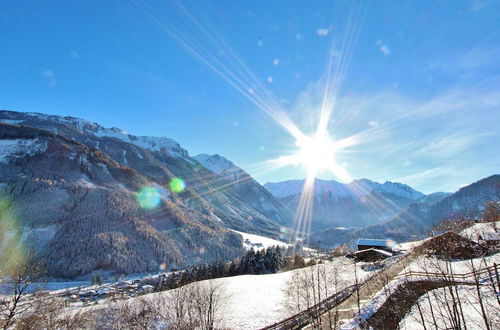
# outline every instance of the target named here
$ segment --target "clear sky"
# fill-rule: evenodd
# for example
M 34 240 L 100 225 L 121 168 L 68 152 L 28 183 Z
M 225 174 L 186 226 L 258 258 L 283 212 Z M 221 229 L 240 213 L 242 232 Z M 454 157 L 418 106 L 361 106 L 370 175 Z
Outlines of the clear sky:
M 116 126 L 136 135 L 166 136 L 176 140 L 193 155 L 200 153 L 221 154 L 246 170 L 262 183 L 305 177 L 305 170 L 299 166 L 272 168 L 267 161 L 293 152 L 295 139 L 276 119 L 286 115 L 306 134 L 312 133 L 317 125 L 325 87 L 331 80 L 336 83 L 329 98 L 335 98 L 328 129 L 333 140 L 356 136 L 355 144 L 338 152 L 335 159 L 354 177 L 404 182 L 423 192 L 449 191 L 500 171 L 500 2 L 496 1 L 303 1 L 237 0 L 169 1 L 28 1 L 20 0 L 0 2 L 0 108 L 81 117 L 108 127 Z M 321 172 L 320 178 L 339 178 L 330 172 Z

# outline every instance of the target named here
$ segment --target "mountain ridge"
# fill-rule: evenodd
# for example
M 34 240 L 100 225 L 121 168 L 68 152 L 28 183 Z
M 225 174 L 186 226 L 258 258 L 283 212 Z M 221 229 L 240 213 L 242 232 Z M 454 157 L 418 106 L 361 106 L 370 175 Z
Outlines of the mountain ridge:
M 407 209 L 401 212 L 391 219 L 382 223 L 372 225 L 361 228 L 350 228 L 346 231 L 327 229 L 312 233 L 309 237 L 310 241 L 325 247 L 334 247 L 338 245 L 354 241 L 359 238 L 378 238 L 391 239 L 400 242 L 404 241 L 422 239 L 430 229 L 441 221 L 448 218 L 461 217 L 473 219 L 479 219 L 487 201 L 500 201 L 500 174 L 495 174 L 479 180 L 461 188 L 453 194 L 442 194 L 441 198 L 430 203 L 418 201 L 409 205 Z
M 246 203 L 245 190 L 234 189 L 231 181 L 204 168 L 173 140 L 160 138 L 167 143 L 160 144 L 154 139 L 137 139 L 118 129 L 100 129 L 98 125 L 74 118 L 0 111 L 0 185 L 0 190 L 13 200 L 6 212 L 16 214 L 15 222 L 8 228 L 1 227 L 0 244 L 14 250 L 25 243 L 47 261 L 50 276 L 72 278 L 98 271 L 126 274 L 158 270 L 161 264 L 169 269 L 178 265 L 232 258 L 243 252 L 242 237 L 227 228 L 279 238 L 280 224 L 288 219 L 272 217 L 281 211 L 264 209 L 262 203 Z M 168 184 L 173 178 L 182 178 L 186 186 L 178 192 L 170 191 Z M 152 193 L 155 208 L 150 210 L 142 207 L 140 198 L 150 198 Z M 273 208 L 282 205 L 269 194 L 261 197 L 274 202 Z M 142 188 L 147 188 L 146 194 L 141 195 Z
M 389 220 L 405 209 L 412 203 L 421 198 L 425 197 L 424 193 L 419 192 L 404 184 L 387 181 L 381 184 L 368 179 L 358 179 L 346 184 L 331 180 L 315 179 L 314 186 L 312 220 L 311 227 L 317 230 L 331 227 L 348 226 L 361 227 L 378 223 Z M 272 193 L 291 209 L 296 210 L 299 204 L 301 194 L 305 180 L 290 180 L 279 183 L 267 183 L 263 186 Z
M 405 184 L 396 182 L 386 181 L 383 183 L 379 183 L 366 178 L 353 180 L 349 183 L 342 183 L 335 180 L 329 180 L 315 179 L 315 193 L 332 192 L 339 196 L 358 197 L 369 194 L 371 191 L 376 190 L 401 196 L 410 198 L 415 200 L 426 195 L 416 190 Z M 299 179 L 295 180 L 288 180 L 280 182 L 268 182 L 264 184 L 264 187 L 270 191 L 274 195 L 279 198 L 283 198 L 298 194 L 301 192 L 305 183 L 305 179 Z

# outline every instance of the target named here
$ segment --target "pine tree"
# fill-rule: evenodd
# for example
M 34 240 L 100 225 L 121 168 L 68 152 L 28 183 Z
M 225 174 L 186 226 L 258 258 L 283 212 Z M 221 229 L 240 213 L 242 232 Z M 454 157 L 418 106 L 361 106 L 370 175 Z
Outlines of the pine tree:
M 297 254 L 295 254 L 293 264 L 293 268 L 296 269 L 302 268 L 306 266 L 304 258 Z
M 227 273 L 228 276 L 233 276 L 238 275 L 238 273 L 239 265 L 238 260 L 233 260 L 229 265 L 229 267 Z

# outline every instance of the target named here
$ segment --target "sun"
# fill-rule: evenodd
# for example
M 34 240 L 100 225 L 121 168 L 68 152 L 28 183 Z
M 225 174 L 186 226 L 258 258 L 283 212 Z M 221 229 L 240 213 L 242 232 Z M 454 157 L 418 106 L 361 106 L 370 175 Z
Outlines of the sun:
M 335 153 L 336 149 L 335 144 L 331 137 L 326 133 L 317 133 L 312 136 L 305 135 L 298 138 L 294 144 L 299 148 L 298 152 L 294 155 L 297 163 L 306 168 L 308 176 L 316 176 L 320 170 L 324 170 L 331 169 L 333 164 L 335 164 Z

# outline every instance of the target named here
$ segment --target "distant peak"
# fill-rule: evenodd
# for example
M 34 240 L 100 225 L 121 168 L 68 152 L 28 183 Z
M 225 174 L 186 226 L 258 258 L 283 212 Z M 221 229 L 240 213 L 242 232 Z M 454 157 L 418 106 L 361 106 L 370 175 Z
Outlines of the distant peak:
M 332 180 L 315 179 L 315 183 L 314 190 L 316 194 L 321 194 L 328 192 L 338 197 L 360 197 L 369 194 L 374 191 L 391 194 L 415 200 L 425 195 L 404 184 L 395 182 L 387 181 L 382 184 L 365 178 L 354 180 L 347 184 Z M 287 180 L 289 181 L 277 182 L 274 183 L 270 182 L 264 185 L 271 193 L 280 198 L 301 193 L 305 182 L 305 180 Z
M 193 157 L 195 159 L 202 165 L 206 168 L 213 172 L 217 174 L 221 174 L 226 171 L 232 170 L 243 171 L 238 167 L 236 166 L 230 161 L 224 157 L 218 154 L 211 155 L 205 154 L 199 154 Z

